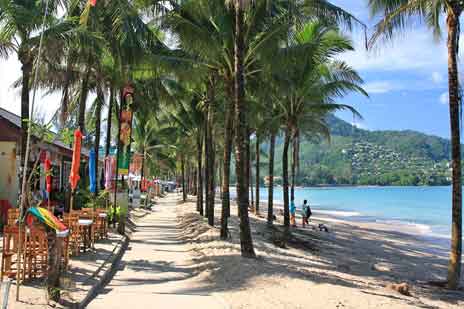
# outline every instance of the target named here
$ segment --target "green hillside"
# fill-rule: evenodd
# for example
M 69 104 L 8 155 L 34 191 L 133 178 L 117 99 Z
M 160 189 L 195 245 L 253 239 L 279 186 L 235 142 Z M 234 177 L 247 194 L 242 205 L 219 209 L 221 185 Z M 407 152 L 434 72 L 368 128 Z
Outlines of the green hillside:
M 332 115 L 329 119 L 332 134 L 331 141 L 303 141 L 300 154 L 300 168 L 298 179 L 298 185 L 346 184 L 367 185 L 442 185 L 449 184 L 450 179 L 449 162 L 450 144 L 448 140 L 442 138 L 413 131 L 370 131 L 352 127 L 350 124 Z M 279 138 L 276 150 L 276 175 L 281 175 L 281 164 L 282 142 Z M 263 168 L 262 175 L 267 175 L 267 171 Z

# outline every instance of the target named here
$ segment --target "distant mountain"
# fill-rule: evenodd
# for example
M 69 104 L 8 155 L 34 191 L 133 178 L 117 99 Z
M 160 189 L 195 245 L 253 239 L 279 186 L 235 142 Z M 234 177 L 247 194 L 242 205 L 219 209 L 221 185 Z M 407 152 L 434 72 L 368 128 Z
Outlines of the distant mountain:
M 297 178 L 299 185 L 346 184 L 373 185 L 440 185 L 449 184 L 450 180 L 449 158 L 451 146 L 449 140 L 409 130 L 403 131 L 371 131 L 353 127 L 352 125 L 334 116 L 330 116 L 328 120 L 331 132 L 331 141 L 303 141 L 300 150 L 300 171 Z M 282 140 L 278 139 L 276 150 L 276 175 L 281 175 L 281 166 Z M 266 175 L 267 171 L 263 168 L 262 175 Z

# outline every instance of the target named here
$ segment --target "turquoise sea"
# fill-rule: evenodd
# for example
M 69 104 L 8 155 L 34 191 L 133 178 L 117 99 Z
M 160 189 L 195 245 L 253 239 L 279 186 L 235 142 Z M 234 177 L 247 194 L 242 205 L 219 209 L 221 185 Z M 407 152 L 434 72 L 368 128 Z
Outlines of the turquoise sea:
M 406 224 L 410 228 L 417 228 L 418 233 L 435 238 L 441 238 L 445 240 L 450 238 L 451 212 L 451 187 L 334 187 L 312 188 L 295 188 L 295 201 L 298 208 L 302 204 L 304 199 L 308 200 L 315 214 L 321 213 L 337 217 L 341 217 L 345 220 L 375 222 L 390 224 L 398 227 L 398 231 L 401 231 L 401 226 Z M 276 187 L 274 193 L 274 199 L 276 203 L 282 203 L 283 199 L 282 188 Z M 268 192 L 267 188 L 261 188 L 260 193 L 260 201 L 266 206 Z

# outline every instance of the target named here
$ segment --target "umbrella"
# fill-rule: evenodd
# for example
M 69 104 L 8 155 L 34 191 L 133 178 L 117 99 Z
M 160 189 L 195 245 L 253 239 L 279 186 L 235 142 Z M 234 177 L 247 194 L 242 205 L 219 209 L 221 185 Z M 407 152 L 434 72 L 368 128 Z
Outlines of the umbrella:
M 46 208 L 38 207 L 32 207 L 28 209 L 26 214 L 26 218 L 28 218 L 28 216 L 32 216 L 36 218 L 41 222 L 53 229 L 60 232 L 67 230 L 67 227 L 55 216 L 48 210 Z
M 90 188 L 90 192 L 92 193 L 96 193 L 96 187 L 97 183 L 96 176 L 96 168 L 95 164 L 96 158 L 96 154 L 93 148 L 90 152 L 89 157 L 89 168 Z
M 80 178 L 79 173 L 80 164 L 81 146 L 81 141 L 83 136 L 79 128 L 74 133 L 74 142 L 73 153 L 71 171 L 69 178 L 72 190 L 74 191 Z

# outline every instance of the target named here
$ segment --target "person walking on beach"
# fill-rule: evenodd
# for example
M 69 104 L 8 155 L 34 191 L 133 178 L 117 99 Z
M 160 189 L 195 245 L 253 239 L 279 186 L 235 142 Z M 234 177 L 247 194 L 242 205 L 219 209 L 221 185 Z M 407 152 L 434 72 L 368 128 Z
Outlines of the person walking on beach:
M 304 200 L 302 207 L 302 213 L 303 211 L 302 220 L 302 225 L 304 229 L 306 223 L 307 224 L 309 225 L 309 219 L 312 214 L 312 212 L 308 203 L 307 204 L 307 200 Z
M 290 205 L 290 222 L 293 227 L 294 227 L 298 226 L 296 224 L 295 214 L 296 216 L 296 207 L 294 201 L 295 200 L 291 200 Z

